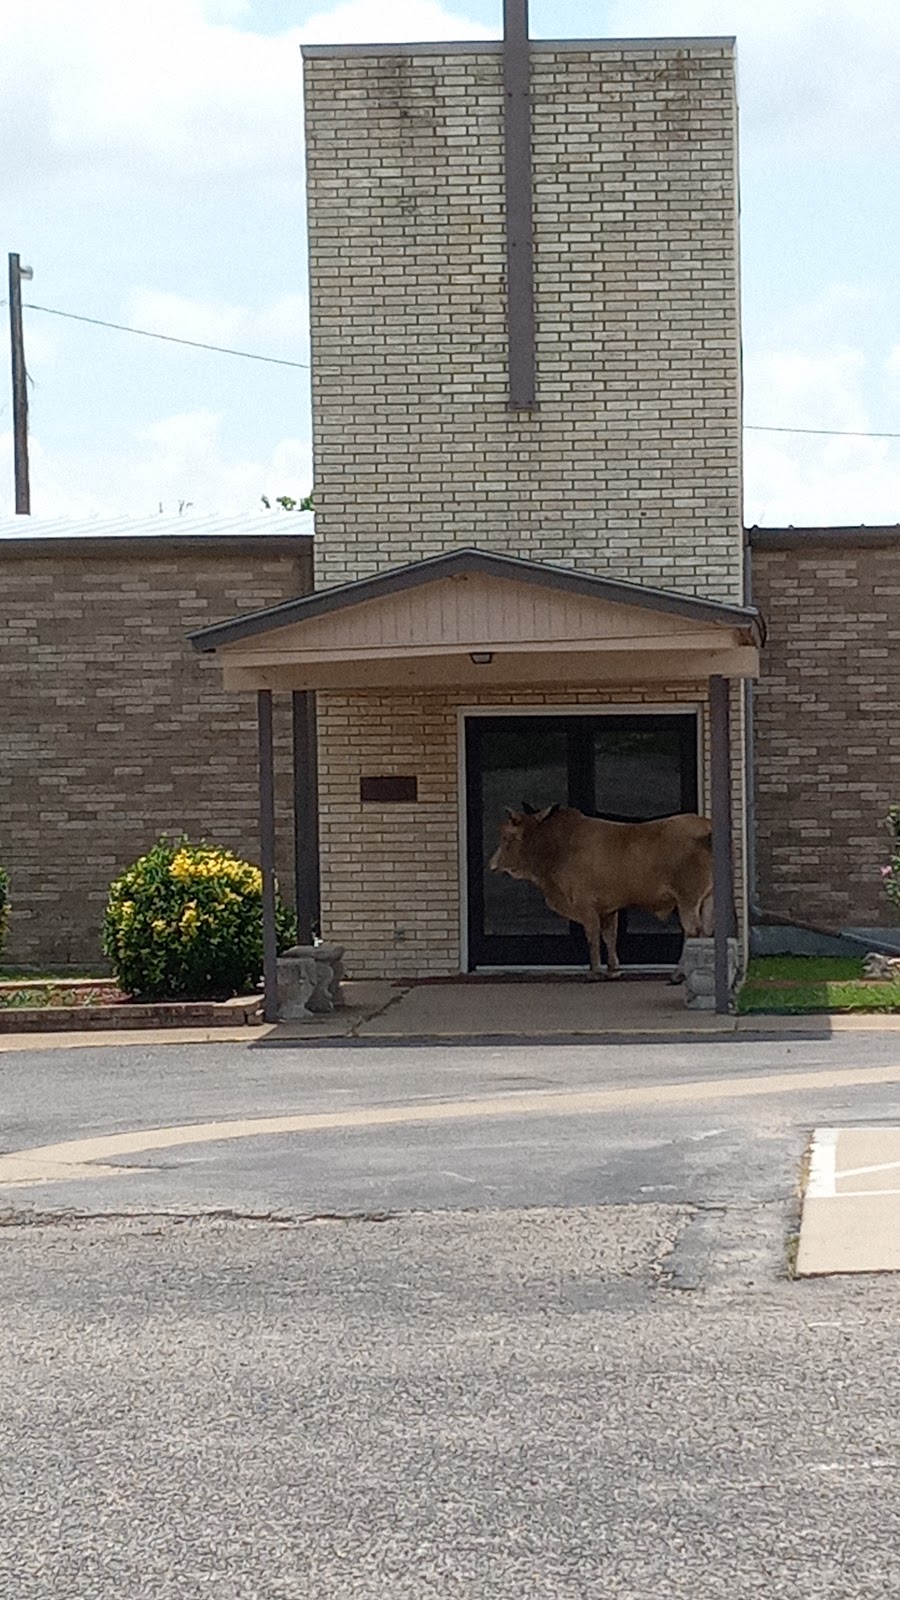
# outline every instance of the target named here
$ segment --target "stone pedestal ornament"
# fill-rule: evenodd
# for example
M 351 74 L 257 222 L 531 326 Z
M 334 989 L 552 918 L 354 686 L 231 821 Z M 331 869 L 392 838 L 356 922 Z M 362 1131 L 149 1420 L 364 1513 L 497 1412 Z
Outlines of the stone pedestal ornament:
M 342 1006 L 341 986 L 344 976 L 343 947 L 321 944 L 291 947 L 277 959 L 278 1020 L 299 1020 L 329 1013 Z
M 864 975 L 869 978 L 896 981 L 900 978 L 900 958 L 890 956 L 884 953 L 872 952 L 865 957 L 864 964 Z
M 711 938 L 685 939 L 680 965 L 684 977 L 685 1003 L 690 1009 L 715 1010 L 715 941 Z M 728 939 L 728 977 L 729 993 L 733 995 L 740 973 L 740 951 L 737 939 Z

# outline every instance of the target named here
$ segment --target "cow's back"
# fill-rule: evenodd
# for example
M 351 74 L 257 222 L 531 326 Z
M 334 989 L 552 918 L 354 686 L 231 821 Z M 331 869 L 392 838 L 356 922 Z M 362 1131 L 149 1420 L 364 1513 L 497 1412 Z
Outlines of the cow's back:
M 536 880 L 547 895 L 551 893 L 572 909 L 586 897 L 603 909 L 611 910 L 632 905 L 654 910 L 670 907 L 685 895 L 701 894 L 711 878 L 710 821 L 696 814 L 685 814 L 639 823 L 622 823 L 587 817 L 573 808 L 563 808 L 540 825 L 536 838 Z

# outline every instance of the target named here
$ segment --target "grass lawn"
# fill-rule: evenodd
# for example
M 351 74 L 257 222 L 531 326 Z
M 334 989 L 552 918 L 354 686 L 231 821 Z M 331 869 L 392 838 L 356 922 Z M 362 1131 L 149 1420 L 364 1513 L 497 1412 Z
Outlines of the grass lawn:
M 900 981 L 864 979 L 862 958 L 819 958 L 784 956 L 756 957 L 750 961 L 746 978 L 737 999 L 737 1011 L 742 1014 L 767 1013 L 797 1014 L 830 1011 L 884 1013 L 900 1011 Z

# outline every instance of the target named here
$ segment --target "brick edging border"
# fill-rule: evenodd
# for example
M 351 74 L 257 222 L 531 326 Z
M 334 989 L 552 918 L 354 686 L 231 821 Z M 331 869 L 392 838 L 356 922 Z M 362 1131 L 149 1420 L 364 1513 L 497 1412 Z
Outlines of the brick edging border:
M 248 997 L 237 1001 L 129 1004 L 98 1006 L 0 1008 L 0 1033 L 54 1031 L 112 1031 L 130 1029 L 178 1027 L 230 1027 L 255 1024 L 259 1020 L 260 1003 L 256 998 Z

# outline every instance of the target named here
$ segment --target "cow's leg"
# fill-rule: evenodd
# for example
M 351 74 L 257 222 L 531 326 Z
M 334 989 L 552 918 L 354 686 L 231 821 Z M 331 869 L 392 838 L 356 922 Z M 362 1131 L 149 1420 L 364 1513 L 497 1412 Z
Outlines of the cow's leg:
M 600 921 L 600 927 L 607 954 L 607 976 L 610 981 L 621 977 L 621 971 L 616 949 L 618 932 L 618 910 L 602 915 Z
M 702 908 L 693 901 L 680 901 L 677 906 L 679 918 L 683 929 L 684 939 L 699 937 L 702 931 L 701 912 Z M 683 966 L 684 950 L 682 945 L 682 950 L 678 964 L 671 976 L 669 982 L 673 985 L 679 985 L 685 981 L 685 975 Z
M 600 952 L 600 919 L 596 911 L 586 913 L 581 920 L 589 947 L 590 977 L 594 982 L 602 978 Z
M 712 896 L 710 892 L 698 903 L 679 903 L 678 910 L 685 938 L 712 937 Z M 670 979 L 671 984 L 679 984 L 685 981 L 683 951 L 679 962 Z
M 698 938 L 701 934 L 701 926 L 700 906 L 694 901 L 681 901 L 678 905 L 678 913 L 686 938 Z
M 673 971 L 668 981 L 672 985 L 679 985 L 685 982 L 685 974 L 683 964 L 684 958 L 683 945 L 682 950 L 677 967 Z

